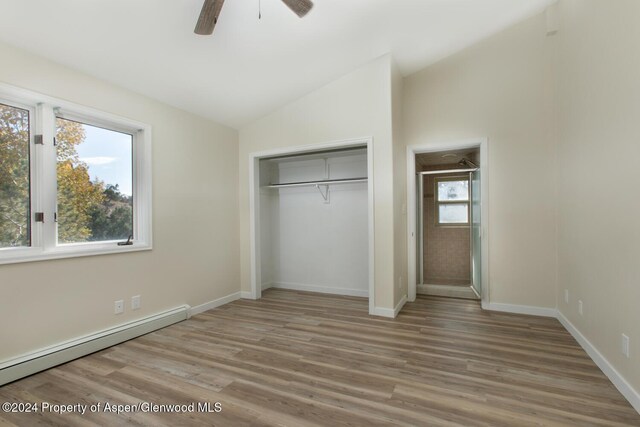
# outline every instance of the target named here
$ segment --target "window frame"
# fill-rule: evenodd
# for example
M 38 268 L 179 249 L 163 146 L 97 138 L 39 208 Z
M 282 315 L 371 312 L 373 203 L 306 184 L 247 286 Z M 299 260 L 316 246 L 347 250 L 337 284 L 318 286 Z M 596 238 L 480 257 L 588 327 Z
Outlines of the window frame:
M 457 176 L 438 177 L 434 178 L 434 207 L 435 205 L 434 219 L 436 227 L 455 228 L 468 228 L 470 225 L 470 205 L 471 201 L 470 184 L 470 180 L 469 176 L 459 175 Z M 467 181 L 469 184 L 469 191 L 467 200 L 453 201 L 440 201 L 439 198 L 438 184 L 441 182 L 450 182 L 453 181 Z M 440 205 L 465 205 L 467 212 L 467 221 L 464 223 L 444 223 L 440 222 Z
M 0 264 L 6 264 L 55 259 L 132 252 L 152 249 L 152 218 L 151 129 L 150 125 L 38 93 L 0 83 L 0 102 L 5 101 L 8 105 L 30 110 L 30 175 L 31 247 L 0 248 Z M 91 242 L 57 243 L 57 225 L 53 218 L 57 210 L 57 150 L 53 143 L 56 132 L 56 117 L 77 121 L 82 123 L 132 135 L 133 221 L 133 245 L 117 246 L 118 240 Z M 35 222 L 35 212 L 44 212 L 44 222 Z M 42 135 L 44 145 L 35 145 L 35 135 Z

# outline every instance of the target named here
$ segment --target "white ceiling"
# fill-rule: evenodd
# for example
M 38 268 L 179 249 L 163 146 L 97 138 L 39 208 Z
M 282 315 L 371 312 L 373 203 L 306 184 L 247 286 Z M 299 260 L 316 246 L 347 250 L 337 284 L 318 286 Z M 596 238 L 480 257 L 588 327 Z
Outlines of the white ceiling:
M 543 9 L 555 0 L 315 0 L 315 7 L 305 19 L 299 19 L 279 0 L 262 0 L 262 19 L 258 21 L 258 0 L 226 0 L 213 36 L 196 36 L 193 31 L 203 0 L 0 0 L 0 40 L 169 104 L 233 127 L 238 128 L 386 53 L 392 53 L 403 74 L 411 74 L 440 59 Z

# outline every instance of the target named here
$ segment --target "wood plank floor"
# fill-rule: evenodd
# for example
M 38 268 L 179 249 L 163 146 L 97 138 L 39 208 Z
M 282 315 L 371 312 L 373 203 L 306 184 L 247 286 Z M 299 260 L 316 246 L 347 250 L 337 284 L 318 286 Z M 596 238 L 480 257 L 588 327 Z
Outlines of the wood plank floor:
M 419 297 L 415 303 L 407 304 L 397 319 L 368 317 L 366 299 L 334 296 L 272 289 L 259 301 L 240 300 L 188 320 L 0 388 L 0 401 L 21 402 L 134 404 L 141 401 L 169 404 L 196 402 L 221 402 L 222 413 L 160 413 L 26 414 L 0 414 L 0 425 L 122 425 L 185 426 L 189 425 L 244 426 L 280 425 L 357 426 L 407 425 L 432 426 L 569 426 L 640 426 L 640 417 L 555 319 L 481 311 L 478 302 L 434 297 Z

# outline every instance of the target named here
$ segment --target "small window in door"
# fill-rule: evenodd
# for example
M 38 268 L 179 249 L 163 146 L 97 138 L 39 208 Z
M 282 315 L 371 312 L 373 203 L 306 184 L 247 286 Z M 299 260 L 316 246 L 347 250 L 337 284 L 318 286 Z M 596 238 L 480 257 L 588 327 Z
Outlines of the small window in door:
M 444 178 L 435 178 L 436 210 L 436 226 L 469 226 L 469 179 L 465 177 L 448 177 Z

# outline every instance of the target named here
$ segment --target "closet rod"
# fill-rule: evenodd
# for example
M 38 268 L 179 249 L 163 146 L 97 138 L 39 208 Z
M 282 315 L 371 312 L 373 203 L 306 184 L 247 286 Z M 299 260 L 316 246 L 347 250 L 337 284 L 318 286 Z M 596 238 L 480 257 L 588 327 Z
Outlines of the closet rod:
M 352 183 L 367 182 L 369 178 L 363 177 L 365 178 L 351 178 L 345 179 L 323 180 L 316 181 L 298 182 L 278 184 L 273 184 L 266 186 L 269 188 L 279 188 L 292 187 L 313 186 L 320 185 L 343 184 Z
M 429 175 L 440 174 L 455 173 L 474 172 L 480 169 L 478 168 L 473 168 L 469 169 L 464 169 L 442 170 L 438 170 L 430 171 L 418 172 L 419 175 Z

